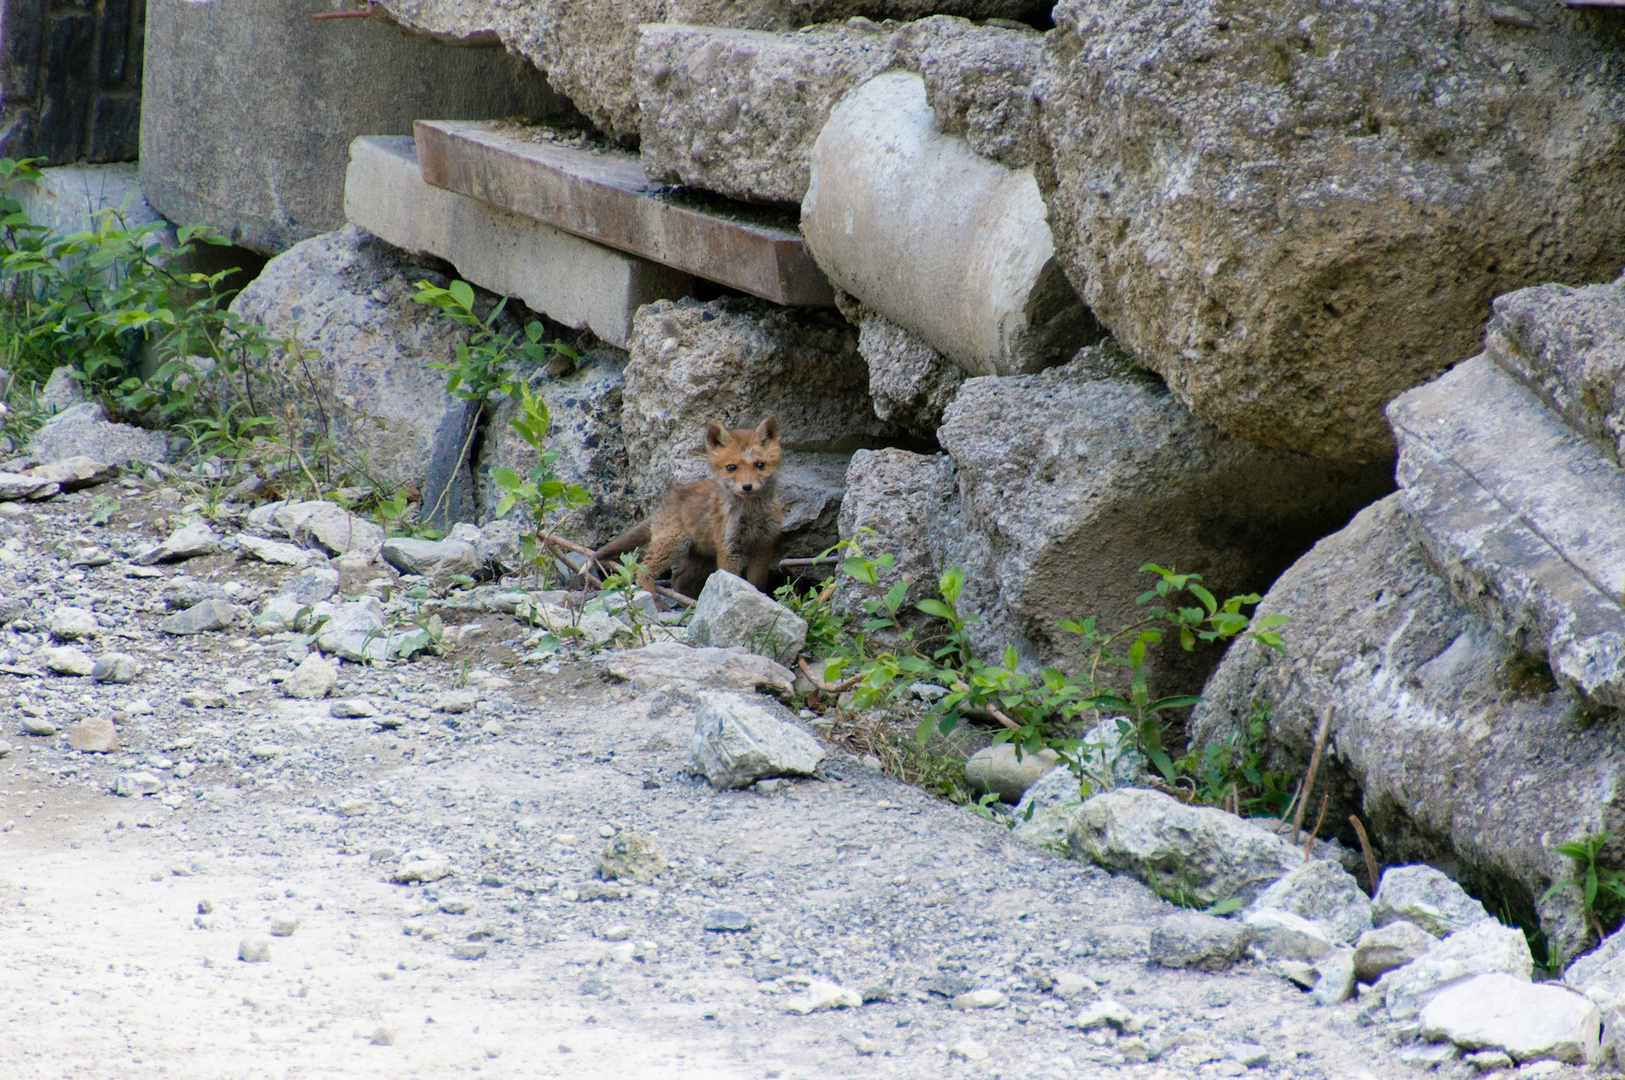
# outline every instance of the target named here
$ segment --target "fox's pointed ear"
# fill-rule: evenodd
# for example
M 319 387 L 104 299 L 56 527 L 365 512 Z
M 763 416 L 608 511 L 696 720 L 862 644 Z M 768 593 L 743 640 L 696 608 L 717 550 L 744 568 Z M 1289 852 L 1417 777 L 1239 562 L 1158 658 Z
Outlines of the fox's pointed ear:
M 779 421 L 776 415 L 769 415 L 760 422 L 756 429 L 757 434 L 761 440 L 768 442 L 778 440 L 780 433 Z
M 708 420 L 706 427 L 706 444 L 708 448 L 721 448 L 730 444 L 732 440 L 730 433 L 723 425 L 714 420 Z

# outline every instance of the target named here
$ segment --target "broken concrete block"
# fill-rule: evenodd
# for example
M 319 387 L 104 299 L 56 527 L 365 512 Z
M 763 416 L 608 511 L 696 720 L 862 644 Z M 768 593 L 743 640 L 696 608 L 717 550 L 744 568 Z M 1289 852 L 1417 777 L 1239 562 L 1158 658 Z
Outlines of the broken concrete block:
M 1387 411 L 1400 451 L 1397 473 L 1405 515 L 1435 568 L 1460 600 L 1512 641 L 1546 658 L 1558 682 L 1606 706 L 1625 707 L 1625 607 L 1619 589 L 1625 570 L 1625 473 L 1603 449 L 1576 432 L 1510 375 L 1482 354 L 1391 402 Z
M 691 201 L 676 199 L 648 179 L 636 154 L 604 148 L 594 151 L 526 137 L 523 130 L 507 130 L 492 123 L 417 122 L 416 146 L 423 178 L 431 184 L 503 207 L 565 231 L 783 305 L 823 305 L 833 303 L 833 290 L 806 250 L 793 216 L 763 209 L 748 219 Z
M 635 309 L 654 300 L 686 296 L 694 290 L 692 276 L 591 242 L 496 205 L 430 185 L 421 178 L 414 141 L 408 137 L 362 137 L 351 144 L 345 191 L 345 216 L 352 223 L 399 248 L 431 255 L 451 261 L 462 278 L 491 292 L 518 297 L 533 310 L 575 329 L 589 329 L 604 341 L 623 348 L 628 344 Z
M 831 281 L 895 323 L 911 331 L 972 375 L 1006 375 L 1032 372 L 1063 361 L 1105 334 L 1067 281 L 1056 260 L 1043 202 L 1030 168 L 1015 172 L 977 155 L 962 140 L 937 133 L 923 80 L 915 74 L 891 71 L 847 94 L 832 112 L 814 147 L 811 182 L 802 205 L 802 226 L 808 246 Z

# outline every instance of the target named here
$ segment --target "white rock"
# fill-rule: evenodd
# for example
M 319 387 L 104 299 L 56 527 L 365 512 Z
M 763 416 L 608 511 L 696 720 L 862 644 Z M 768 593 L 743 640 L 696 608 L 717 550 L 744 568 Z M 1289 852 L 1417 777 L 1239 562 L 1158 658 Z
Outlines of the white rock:
M 311 653 L 302 661 L 291 675 L 281 683 L 281 693 L 289 698 L 310 700 L 324 698 L 335 684 L 337 675 L 337 660 L 330 661 L 315 653 Z
M 205 521 L 193 521 L 173 531 L 163 543 L 140 556 L 136 561 L 143 565 L 181 561 L 218 551 L 219 538 Z
M 98 635 L 100 629 L 95 614 L 82 608 L 70 606 L 63 606 L 55 609 L 47 620 L 47 630 L 60 641 L 74 641 Z
M 971 1062 L 978 1062 L 986 1060 L 990 1055 L 989 1050 L 981 1043 L 973 1039 L 963 1039 L 947 1047 L 950 1059 L 956 1058 Z
M 1354 878 L 1339 864 L 1331 860 L 1311 859 L 1298 866 L 1263 892 L 1252 905 L 1252 909 L 1274 908 L 1290 912 L 1314 922 L 1337 944 L 1351 944 L 1372 927 L 1371 903 Z
M 1390 1015 L 1396 1019 L 1411 1019 L 1443 987 L 1469 977 L 1482 974 L 1502 973 L 1526 984 L 1531 978 L 1533 962 L 1526 940 L 1520 930 L 1504 926 L 1493 920 L 1484 920 L 1444 939 L 1425 955 L 1407 965 L 1390 971 L 1379 979 L 1374 988 L 1383 998 Z
M 800 1015 L 840 1008 L 859 1007 L 863 1004 L 862 997 L 857 991 L 841 987 L 836 983 L 815 979 L 807 988 L 805 997 L 787 1006 L 785 1011 Z
M 143 672 L 143 665 L 135 657 L 119 652 L 109 652 L 97 657 L 90 675 L 95 681 L 103 683 L 125 684 L 134 681 Z
M 807 775 L 814 773 L 826 754 L 816 739 L 794 726 L 778 719 L 762 706 L 733 694 L 702 692 L 692 743 L 691 768 L 709 780 L 715 789 L 741 788 L 765 777 Z
M 687 637 L 689 644 L 700 647 L 742 647 L 785 664 L 792 664 L 803 649 L 808 628 L 806 622 L 788 608 L 759 591 L 742 577 L 719 570 L 708 578 L 698 598 L 689 623 Z
M 88 654 L 77 648 L 68 646 L 41 648 L 34 657 L 47 668 L 55 673 L 72 676 L 88 676 L 94 671 L 95 662 Z
M 961 1011 L 1001 1008 L 1007 1003 L 1008 999 L 1004 993 L 989 987 L 970 991 L 960 994 L 952 1000 L 952 1007 Z
M 1316 979 L 1311 993 L 1318 1004 L 1325 1006 L 1341 1003 L 1353 996 L 1355 987 L 1355 949 L 1340 945 L 1314 964 Z
M 1104 997 L 1084 1007 L 1068 1025 L 1084 1031 L 1092 1030 L 1099 1027 L 1108 1026 L 1120 1032 L 1131 1033 L 1139 1031 L 1143 1025 L 1141 1020 L 1128 1008 L 1110 997 Z
M 1398 919 L 1411 922 L 1439 938 L 1491 918 L 1480 902 L 1472 898 L 1459 885 L 1437 869 L 1423 864 L 1387 868 L 1383 873 L 1380 884 L 1372 903 L 1372 923 L 1380 928 Z
M 233 538 L 240 550 L 260 561 L 272 564 L 294 566 L 301 566 L 310 560 L 320 558 L 316 553 L 289 543 L 284 543 L 246 533 L 242 533 Z
M 1283 960 L 1315 961 L 1330 954 L 1334 945 L 1326 931 L 1303 917 L 1275 908 L 1266 908 L 1249 912 L 1244 919 L 1250 945 L 1270 959 Z
M 114 791 L 118 796 L 131 797 L 157 794 L 163 788 L 163 783 L 157 776 L 147 772 L 122 773 L 116 779 Z
M 1501 1050 L 1520 1062 L 1547 1059 L 1596 1065 L 1601 1059 L 1601 1015 L 1595 1004 L 1578 994 L 1551 985 L 1534 985 L 1501 972 L 1477 976 L 1442 991 L 1421 1010 L 1420 1021 L 1424 1038 L 1448 1041 L 1468 1050 Z
M 789 669 L 778 663 L 742 648 L 695 648 L 677 642 L 665 641 L 635 649 L 613 652 L 605 662 L 605 671 L 613 677 L 628 681 L 638 690 L 655 690 L 667 685 L 716 690 L 733 690 L 745 693 L 763 691 L 787 700 L 793 696 L 795 677 Z

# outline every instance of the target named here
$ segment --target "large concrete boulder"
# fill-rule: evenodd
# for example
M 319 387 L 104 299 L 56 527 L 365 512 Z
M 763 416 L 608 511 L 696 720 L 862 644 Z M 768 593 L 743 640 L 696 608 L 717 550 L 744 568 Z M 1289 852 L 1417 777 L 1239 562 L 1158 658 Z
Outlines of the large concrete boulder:
M 856 351 L 856 332 L 834 312 L 792 310 L 753 300 L 727 299 L 704 303 L 688 300 L 652 304 L 638 310 L 623 394 L 622 423 L 635 496 L 651 512 L 672 486 L 709 474 L 703 451 L 706 420 L 715 419 L 730 427 L 753 426 L 771 412 L 779 417 L 786 462 L 780 471 L 779 491 L 786 513 L 780 555 L 815 554 L 833 542 L 846 463 L 853 450 L 897 440 L 901 430 L 875 417 L 867 389 L 867 369 Z
M 638 505 L 633 490 L 626 446 L 620 428 L 626 354 L 617 349 L 600 347 L 582 353 L 580 366 L 553 374 L 537 371 L 528 378 L 529 389 L 547 404 L 550 416 L 550 447 L 559 452 L 552 471 L 560 479 L 581 485 L 589 495 L 588 502 L 555 518 L 554 530 L 590 546 L 601 545 L 638 519 Z M 491 470 L 504 465 L 524 477 L 537 463 L 536 452 L 509 424 L 519 413 L 517 401 L 498 397 L 483 437 L 476 470 L 479 520 L 489 521 L 505 493 L 491 479 Z M 516 505 L 508 516 L 519 518 L 525 509 Z
M 1387 490 L 1385 470 L 1334 464 L 1233 439 L 1190 413 L 1153 377 L 1117 366 L 1122 359 L 1097 346 L 1063 367 L 1017 378 L 977 378 L 963 384 L 937 435 L 957 471 L 957 498 L 932 520 L 941 550 L 939 569 L 958 565 L 967 574 L 963 609 L 981 613 L 972 638 L 992 656 L 1011 643 L 1028 662 L 1078 666 L 1076 640 L 1056 627 L 1059 621 L 1097 615 L 1102 626 L 1117 628 L 1144 616 L 1135 599 L 1149 586 L 1139 567 L 1149 562 L 1202 574 L 1205 585 L 1219 597 L 1260 590 L 1319 536 L 1337 528 L 1359 507 Z M 1187 653 L 1170 641 L 1149 661 L 1160 693 L 1198 687 L 1213 659 L 1208 652 Z
M 1033 18 L 1045 5 L 1027 0 L 755 0 L 745 4 L 722 0 L 542 0 L 525 20 L 517 42 L 502 29 L 503 39 L 547 70 L 550 80 L 598 127 L 616 137 L 632 139 L 639 134 L 641 97 L 637 66 L 640 26 L 669 22 L 697 27 L 779 32 L 852 18 L 909 20 L 937 14 L 982 18 Z M 448 0 L 417 0 L 425 7 L 445 4 Z
M 1257 611 L 1291 615 L 1283 654 L 1244 640 L 1231 648 L 1211 678 L 1191 719 L 1191 741 L 1199 745 L 1242 729 L 1256 704 L 1271 708 L 1272 767 L 1299 775 L 1307 764 L 1320 718 L 1333 709 L 1329 743 L 1337 750 L 1323 758 L 1316 787 L 1330 794 L 1329 822 L 1363 815 L 1381 863 L 1427 862 L 1454 867 L 1456 878 L 1475 895 L 1496 898 L 1529 918 L 1550 884 L 1572 875 L 1572 862 L 1550 851 L 1554 843 L 1625 826 L 1625 808 L 1613 779 L 1625 765 L 1625 752 L 1610 725 L 1575 724 L 1575 701 L 1559 690 L 1549 670 L 1461 603 L 1429 566 L 1407 527 L 1396 494 L 1359 513 L 1342 532 L 1326 538 L 1277 579 Z M 1537 906 L 1541 924 L 1552 941 L 1580 942 L 1587 934 L 1575 889 L 1557 891 Z
M 837 523 L 841 539 L 856 540 L 863 552 L 871 558 L 890 553 L 893 565 L 878 572 L 877 592 L 885 593 L 899 581 L 910 582 L 904 603 L 908 611 L 921 599 L 936 595 L 937 583 L 944 568 L 940 519 L 957 497 L 952 459 L 944 455 L 924 455 L 897 448 L 856 451 L 846 474 L 844 494 Z M 863 602 L 875 594 L 844 578 L 831 598 L 834 610 L 854 619 L 863 616 Z
M 266 270 L 232 302 L 235 313 L 262 326 L 272 339 L 296 341 L 305 352 L 300 363 L 291 363 L 279 348 L 261 371 L 269 378 L 255 389 L 258 413 L 282 417 L 290 410 L 299 423 L 331 438 L 349 464 L 373 477 L 388 490 L 418 485 L 425 495 L 425 512 L 446 488 L 444 480 L 433 493 L 426 487 L 438 461 L 460 470 L 441 516 L 464 521 L 473 516 L 472 488 L 466 468 L 456 462 L 472 418 L 468 404 L 445 393 L 446 374 L 428 365 L 453 360 L 456 344 L 467 339 L 467 329 L 413 299 L 418 281 L 447 282 L 441 269 L 384 244 L 354 226 L 302 242 L 266 264 Z
M 1045 210 L 1031 170 L 1012 170 L 974 154 L 963 139 L 938 134 L 922 77 L 902 71 L 880 75 L 847 94 L 832 112 L 813 147 L 811 180 L 802 204 L 802 226 L 808 247 L 833 284 L 915 334 L 971 375 L 1003 375 L 1034 371 L 1061 361 L 1103 336 L 1098 323 L 1080 301 L 1056 261 Z
M 474 119 L 558 113 L 568 107 L 533 66 L 507 53 L 494 38 L 450 44 L 406 33 L 383 18 L 312 21 L 317 6 L 301 0 L 148 0 L 146 27 L 146 61 L 142 88 L 140 161 L 143 189 L 150 203 L 173 222 L 209 224 L 243 246 L 271 254 L 342 225 L 344 177 L 350 142 L 359 135 L 409 135 L 415 118 Z
M 1625 89 L 1614 27 L 1591 13 L 1550 5 L 1528 11 L 1491 3 L 1421 6 L 1393 0 L 1331 7 L 1309 0 L 1271 0 L 1239 12 L 1217 0 L 1061 0 L 1037 89 L 1045 145 L 1040 177 L 1060 259 L 1090 307 L 1119 340 L 1142 355 L 1193 410 L 1239 437 L 1341 460 L 1376 460 L 1393 452 L 1381 405 L 1474 351 L 1493 296 L 1529 283 L 1605 280 L 1625 261 L 1625 172 L 1620 163 L 1625 118 L 1613 103 Z
M 643 26 L 637 53 L 638 94 L 642 107 L 640 153 L 650 179 L 694 184 L 738 198 L 799 203 L 808 186 L 812 146 L 837 100 L 847 91 L 892 65 L 891 35 L 873 23 L 854 27 L 839 24 L 808 27 L 804 33 L 786 33 L 667 24 Z
M 643 25 L 637 53 L 637 96 L 641 109 L 640 151 L 648 175 L 745 199 L 800 203 L 808 188 L 813 145 L 844 93 L 889 69 L 902 68 L 922 75 L 937 131 L 967 139 L 971 151 L 1017 169 L 1031 164 L 1035 157 L 1037 122 L 1031 86 L 1041 63 L 1041 35 L 1032 29 L 974 24 L 965 18 L 937 15 L 900 25 L 863 20 L 807 26 L 796 33 L 667 23 Z

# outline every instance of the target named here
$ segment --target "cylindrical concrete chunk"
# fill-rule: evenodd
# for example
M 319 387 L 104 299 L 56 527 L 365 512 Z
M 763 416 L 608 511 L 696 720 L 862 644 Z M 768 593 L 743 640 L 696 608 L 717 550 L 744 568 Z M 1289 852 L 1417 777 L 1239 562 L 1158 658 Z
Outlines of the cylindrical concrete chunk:
M 937 134 L 923 81 L 915 74 L 895 72 L 876 77 L 847 95 L 832 112 L 814 147 L 811 182 L 801 210 L 804 237 L 818 264 L 835 284 L 894 322 L 910 330 L 973 376 L 1030 373 L 1069 358 L 1078 348 L 1101 338 L 1102 331 L 1057 265 L 1043 202 L 1030 169 L 1013 171 L 976 155 L 962 139 Z
M 411 35 L 379 19 L 311 20 L 311 14 L 338 7 L 322 0 L 150 0 L 146 28 L 140 159 L 142 188 L 152 206 L 176 223 L 206 222 L 242 245 L 270 255 L 340 226 L 349 143 L 358 135 L 408 135 L 414 118 L 476 119 L 557 112 L 567 105 L 532 64 L 507 54 L 500 44 L 449 44 Z

